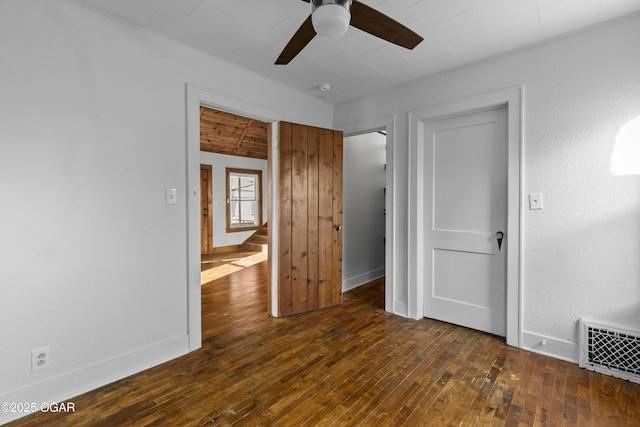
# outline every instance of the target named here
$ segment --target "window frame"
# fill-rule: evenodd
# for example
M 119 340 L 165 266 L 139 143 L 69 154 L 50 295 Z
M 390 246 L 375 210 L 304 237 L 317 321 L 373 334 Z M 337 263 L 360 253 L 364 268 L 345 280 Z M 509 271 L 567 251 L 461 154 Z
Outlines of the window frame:
M 239 232 L 257 230 L 262 224 L 262 171 L 260 170 L 233 168 L 226 168 L 225 172 L 226 180 L 226 229 L 227 233 Z M 251 175 L 257 177 L 256 190 L 256 197 L 255 201 L 256 205 L 256 224 L 245 226 L 240 225 L 234 226 L 231 225 L 231 192 L 230 188 L 231 180 L 231 175 Z

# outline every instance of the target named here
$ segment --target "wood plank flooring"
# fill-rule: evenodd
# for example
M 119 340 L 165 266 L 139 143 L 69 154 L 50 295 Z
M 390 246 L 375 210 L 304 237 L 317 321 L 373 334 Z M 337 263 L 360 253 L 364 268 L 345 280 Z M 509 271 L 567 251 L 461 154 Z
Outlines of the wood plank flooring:
M 247 267 L 268 260 L 268 252 L 259 252 L 247 250 L 234 251 L 204 255 L 201 256 L 201 284 L 204 284 L 241 270 Z
M 203 285 L 203 349 L 73 399 L 77 412 L 71 414 L 39 413 L 10 424 L 14 426 L 227 426 L 582 426 L 640 426 L 640 385 L 580 369 L 576 365 L 509 347 L 498 337 L 427 319 L 416 321 L 393 316 L 383 310 L 384 282 L 378 281 L 346 293 L 342 306 L 281 319 L 269 318 L 266 311 L 266 261 Z

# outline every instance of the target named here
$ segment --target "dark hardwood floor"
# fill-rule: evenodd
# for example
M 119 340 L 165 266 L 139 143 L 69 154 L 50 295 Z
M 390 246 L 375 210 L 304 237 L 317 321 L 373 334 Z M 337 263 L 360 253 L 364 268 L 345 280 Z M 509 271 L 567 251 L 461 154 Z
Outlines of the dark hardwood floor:
M 121 426 L 125 425 L 190 426 L 244 425 L 253 426 L 461 426 L 640 426 L 640 385 L 580 369 L 576 365 L 509 347 L 498 337 L 427 319 L 416 321 L 395 316 L 383 311 L 384 282 L 378 281 L 346 293 L 342 306 L 282 319 L 269 318 L 266 309 L 266 261 L 203 285 L 203 349 L 72 399 L 77 412 L 69 414 L 39 413 L 10 424 L 14 426 Z

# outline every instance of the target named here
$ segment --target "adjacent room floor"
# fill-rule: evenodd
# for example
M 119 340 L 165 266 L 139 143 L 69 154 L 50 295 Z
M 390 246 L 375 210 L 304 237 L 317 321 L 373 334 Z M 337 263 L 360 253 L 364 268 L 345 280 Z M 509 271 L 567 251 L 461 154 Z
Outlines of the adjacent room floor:
M 234 251 L 201 256 L 201 284 L 203 285 L 217 279 L 264 261 L 268 260 L 268 253 L 243 250 Z

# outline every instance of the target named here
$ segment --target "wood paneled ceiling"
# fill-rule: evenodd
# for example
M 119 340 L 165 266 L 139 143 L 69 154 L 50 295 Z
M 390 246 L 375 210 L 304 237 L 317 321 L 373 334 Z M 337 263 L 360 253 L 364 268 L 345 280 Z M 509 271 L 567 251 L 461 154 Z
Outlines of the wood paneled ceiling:
M 267 159 L 267 145 L 268 123 L 200 106 L 200 150 L 210 152 L 229 155 L 262 159 Z

